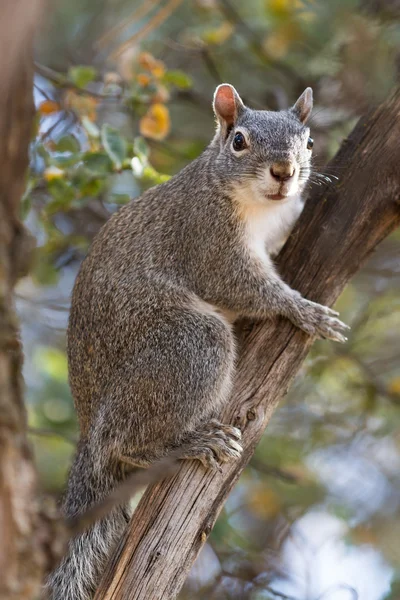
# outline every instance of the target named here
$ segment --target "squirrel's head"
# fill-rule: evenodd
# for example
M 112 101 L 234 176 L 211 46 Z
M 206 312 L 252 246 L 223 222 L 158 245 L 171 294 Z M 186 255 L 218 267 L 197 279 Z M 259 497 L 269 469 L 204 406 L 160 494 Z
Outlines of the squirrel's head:
M 213 106 L 217 121 L 217 131 L 211 146 L 218 151 L 215 168 L 224 179 L 229 180 L 235 193 L 250 195 L 257 202 L 265 202 L 288 201 L 292 198 L 297 197 L 304 187 L 309 177 L 313 141 L 310 137 L 310 129 L 305 125 L 313 107 L 312 89 L 308 87 L 290 109 L 277 112 L 251 109 L 245 106 L 234 87 L 228 84 L 222 84 L 215 90 Z

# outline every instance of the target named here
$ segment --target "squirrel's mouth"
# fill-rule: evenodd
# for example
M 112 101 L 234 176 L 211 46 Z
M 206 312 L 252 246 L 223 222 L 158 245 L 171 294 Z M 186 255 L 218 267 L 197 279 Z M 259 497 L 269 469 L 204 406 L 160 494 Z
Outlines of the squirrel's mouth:
M 281 194 L 280 193 L 276 194 L 268 195 L 266 196 L 268 200 L 279 201 L 284 199 L 287 198 L 287 195 Z

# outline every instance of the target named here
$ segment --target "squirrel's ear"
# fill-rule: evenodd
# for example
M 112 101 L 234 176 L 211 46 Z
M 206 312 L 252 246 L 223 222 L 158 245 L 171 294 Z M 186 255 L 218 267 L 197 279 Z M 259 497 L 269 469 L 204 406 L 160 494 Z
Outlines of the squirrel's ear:
M 233 86 L 229 84 L 221 84 L 216 89 L 214 94 L 213 105 L 214 112 L 219 122 L 219 123 L 225 134 L 233 127 L 239 114 L 244 107 L 244 105 L 239 95 Z
M 306 123 L 309 117 L 313 107 L 313 92 L 311 87 L 308 87 L 301 95 L 296 102 L 292 108 L 292 109 L 298 117 L 302 123 Z

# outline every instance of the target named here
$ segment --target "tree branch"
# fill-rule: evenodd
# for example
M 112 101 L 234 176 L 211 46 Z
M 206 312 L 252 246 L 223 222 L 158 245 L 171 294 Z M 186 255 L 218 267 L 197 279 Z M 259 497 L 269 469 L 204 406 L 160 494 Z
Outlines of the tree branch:
M 14 0 L 2 3 L 0 25 L 0 265 L 0 537 L 0 597 L 4 600 L 31 598 L 37 595 L 41 582 L 45 560 L 43 546 L 40 542 L 38 508 L 35 498 L 36 476 L 31 453 L 26 438 L 26 418 L 23 400 L 22 363 L 23 358 L 18 326 L 13 301 L 13 289 L 18 277 L 26 273 L 32 253 L 32 239 L 19 221 L 19 202 L 24 190 L 26 170 L 28 166 L 28 152 L 34 112 L 33 97 L 33 65 L 32 61 L 34 28 L 39 18 L 41 0 Z
M 223 465 L 222 472 L 208 472 L 194 461 L 186 462 L 174 476 L 147 489 L 105 573 L 95 598 L 126 600 L 171 600 L 176 598 L 189 570 L 210 532 L 227 496 L 251 457 L 273 412 L 299 369 L 312 343 L 310 338 L 284 319 L 256 324 L 248 331 L 240 331 L 241 350 L 233 396 L 222 417 L 224 421 L 242 426 L 244 451 L 240 461 Z M 299 223 L 279 258 L 280 270 L 285 280 L 312 300 L 330 305 L 334 302 L 348 281 L 380 241 L 400 223 L 400 146 L 398 142 L 400 138 L 400 94 L 399 90 L 390 99 L 359 122 L 332 162 L 331 167 L 342 166 L 341 183 L 329 188 L 317 188 L 308 201 Z

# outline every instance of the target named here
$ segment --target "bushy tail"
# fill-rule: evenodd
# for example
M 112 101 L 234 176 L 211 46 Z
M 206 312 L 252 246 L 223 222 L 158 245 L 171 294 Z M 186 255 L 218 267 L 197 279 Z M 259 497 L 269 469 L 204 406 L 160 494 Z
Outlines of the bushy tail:
M 50 576 L 47 583 L 47 597 L 52 600 L 92 600 L 106 562 L 124 530 L 129 519 L 129 512 L 127 507 L 117 507 L 85 532 L 70 541 L 68 551 L 59 566 Z M 68 486 L 63 509 L 66 517 L 73 517 L 83 513 L 89 508 L 101 500 L 116 486 L 120 478 L 117 474 L 113 474 L 109 468 L 99 469 L 98 464 L 96 469 L 89 447 L 83 442 L 78 446 L 78 451 L 71 469 Z

